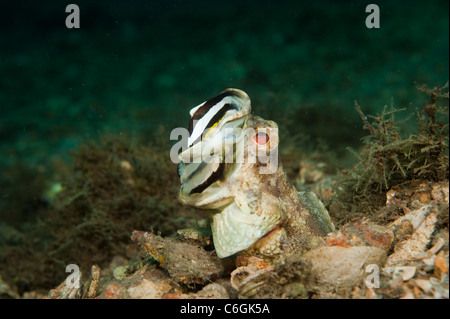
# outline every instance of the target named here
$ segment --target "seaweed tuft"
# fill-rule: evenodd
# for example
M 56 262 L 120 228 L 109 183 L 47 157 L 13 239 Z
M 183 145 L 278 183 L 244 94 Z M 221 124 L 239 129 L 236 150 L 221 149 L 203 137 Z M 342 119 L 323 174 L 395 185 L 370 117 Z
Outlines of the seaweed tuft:
M 430 89 L 423 84 L 417 88 L 429 96 L 429 100 L 425 102 L 421 109 L 416 111 L 416 123 L 415 130 L 407 138 L 402 132 L 400 123 L 396 119 L 396 114 L 405 110 L 395 108 L 391 103 L 390 107 L 385 106 L 382 112 L 376 116 L 365 115 L 357 101 L 355 101 L 355 109 L 359 114 L 369 135 L 363 138 L 363 146 L 360 151 L 350 150 L 357 157 L 357 164 L 351 169 L 344 172 L 338 184 L 333 212 L 339 223 L 347 221 L 353 217 L 360 216 L 370 216 L 385 204 L 386 192 L 393 187 L 400 188 L 415 185 L 421 182 L 439 181 L 448 180 L 449 176 L 448 137 L 448 105 L 449 95 L 447 82 L 443 87 Z
M 47 212 L 39 215 L 38 221 L 22 226 L 14 238 L 18 237 L 21 241 L 8 239 L 0 249 L 0 273 L 5 280 L 21 294 L 27 291 L 43 289 L 47 290 L 57 285 L 66 277 L 65 268 L 68 264 L 77 264 L 83 273 L 89 273 L 91 266 L 96 264 L 103 268 L 107 267 L 115 256 L 133 258 L 125 255 L 127 245 L 131 244 L 130 236 L 134 229 L 157 229 L 164 235 L 173 234 L 177 229 L 189 227 L 195 213 L 194 209 L 180 205 L 175 199 L 178 191 L 178 178 L 175 166 L 168 157 L 170 146 L 167 142 L 167 132 L 161 131 L 153 135 L 152 143 L 145 145 L 130 142 L 128 138 L 121 136 L 102 136 L 99 141 L 88 141 L 79 147 L 73 155 L 73 166 L 62 186 L 62 190 L 49 202 Z M 4 236 L 0 233 L 0 244 Z

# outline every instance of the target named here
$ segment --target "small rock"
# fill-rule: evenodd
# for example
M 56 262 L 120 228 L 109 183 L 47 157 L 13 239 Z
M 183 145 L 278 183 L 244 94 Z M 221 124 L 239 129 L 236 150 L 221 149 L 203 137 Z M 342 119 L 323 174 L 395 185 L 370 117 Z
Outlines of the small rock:
M 227 291 L 223 286 L 216 283 L 211 283 L 203 288 L 202 290 L 195 294 L 195 299 L 229 299 L 229 296 Z
M 276 260 L 274 264 L 270 265 L 260 262 L 256 259 L 244 266 L 240 266 L 231 273 L 230 283 L 236 292 L 238 298 L 245 298 L 268 299 L 280 298 L 299 299 L 308 297 L 308 283 L 312 282 L 312 278 L 310 269 L 311 267 L 310 263 L 304 260 L 299 255 L 288 255 Z
M 405 281 L 406 281 L 414 277 L 414 276 L 416 272 L 416 267 L 412 266 L 403 266 L 401 267 L 395 267 L 393 270 L 393 279 L 394 279 L 398 276 L 400 276 L 404 282 Z
M 164 294 L 168 293 L 172 288 L 172 286 L 166 282 L 157 282 L 148 279 L 144 279 L 136 285 L 131 287 L 127 289 L 127 291 L 130 297 L 136 299 L 158 299 L 162 298 Z
M 132 240 L 153 257 L 169 274 L 175 281 L 188 285 L 193 284 L 204 284 L 220 277 L 224 270 L 223 264 L 219 257 L 206 251 L 201 247 L 171 238 L 165 238 L 148 232 L 134 231 L 132 236 Z
M 402 194 L 399 190 L 395 188 L 392 188 L 386 192 L 386 206 L 392 205 L 396 205 L 400 202 L 400 198 L 402 195 Z
M 121 289 L 121 288 L 118 284 L 114 283 L 109 283 L 105 288 L 103 292 L 100 296 L 100 298 L 112 299 L 116 299 L 123 298 L 125 297 L 120 295 Z
M 121 280 L 126 277 L 126 274 L 127 266 L 119 266 L 114 269 L 113 274 L 114 278 L 118 280 Z
M 441 238 L 438 238 L 438 239 L 432 248 L 429 249 L 426 253 L 428 257 L 422 260 L 428 266 L 434 266 L 437 252 L 445 245 L 445 241 Z
M 212 236 L 210 228 L 206 227 L 199 227 L 195 228 L 190 228 L 177 230 L 177 234 L 186 239 L 190 239 L 199 242 L 202 246 L 206 246 L 211 244 L 212 240 Z
M 433 288 L 433 286 L 429 280 L 419 279 L 415 279 L 414 282 L 420 289 L 426 293 L 430 293 Z
M 433 205 L 429 204 L 431 205 L 423 205 L 416 209 L 412 210 L 409 209 L 405 207 L 405 215 L 397 219 L 389 225 L 390 228 L 395 229 L 400 226 L 400 225 L 406 221 L 408 221 L 413 227 L 415 231 L 422 223 L 429 214 L 433 208 Z
M 367 288 L 365 295 L 366 298 L 370 299 L 374 299 L 378 298 L 378 297 L 374 289 L 372 288 Z
M 420 192 L 416 194 L 417 197 L 420 202 L 425 203 L 429 202 L 431 199 L 429 195 L 429 194 L 422 192 Z
M 426 249 L 426 247 L 430 240 L 431 235 L 434 231 L 437 220 L 437 217 L 435 213 L 430 213 L 420 225 L 417 229 L 412 235 L 411 238 L 401 244 L 399 248 L 392 254 L 389 257 L 387 261 L 387 266 L 392 266 L 409 259 L 413 259 L 424 253 Z
M 431 196 L 434 200 L 443 201 L 447 203 L 448 205 L 449 201 L 449 185 L 448 181 L 446 182 L 434 185 L 433 186 L 431 192 Z
M 383 249 L 376 247 L 343 247 L 336 246 L 332 247 L 322 247 L 305 253 L 302 257 L 307 261 L 311 262 L 312 266 L 311 272 L 315 275 L 318 284 L 326 287 L 333 286 L 351 286 L 357 284 L 362 278 L 365 272 L 365 266 L 371 264 L 375 264 L 379 266 L 383 265 L 386 259 L 386 253 Z
M 410 291 L 407 291 L 406 294 L 399 298 L 402 299 L 415 299 L 415 298 L 414 294 Z
M 439 270 L 440 274 L 447 274 L 449 269 L 449 260 L 447 255 L 447 258 L 443 257 L 442 253 L 441 255 L 440 253 L 435 259 L 434 263 L 435 267 Z
M 222 285 L 215 283 L 211 283 L 196 293 L 183 294 L 181 293 L 178 294 L 174 293 L 169 293 L 164 296 L 163 299 L 230 299 L 229 295 L 226 289 Z
M 45 298 L 50 299 L 75 299 L 80 297 L 80 288 L 75 286 L 74 287 L 68 286 L 67 287 L 66 281 L 63 281 L 59 286 L 55 288 L 50 290 L 48 294 Z
M 342 229 L 337 232 L 328 234 L 326 238 L 326 242 L 328 246 L 340 246 L 344 247 L 361 246 L 372 246 L 380 248 L 386 251 L 390 250 L 394 237 L 393 230 L 387 227 L 377 225 L 365 219 L 360 219 L 342 227 Z
M 158 268 L 154 265 L 146 265 L 133 274 L 119 281 L 118 280 L 114 280 L 106 285 L 105 289 L 100 293 L 99 298 L 114 299 L 127 299 L 131 298 L 138 299 L 159 299 L 170 292 L 176 293 L 180 293 L 180 288 L 169 276 L 166 272 Z

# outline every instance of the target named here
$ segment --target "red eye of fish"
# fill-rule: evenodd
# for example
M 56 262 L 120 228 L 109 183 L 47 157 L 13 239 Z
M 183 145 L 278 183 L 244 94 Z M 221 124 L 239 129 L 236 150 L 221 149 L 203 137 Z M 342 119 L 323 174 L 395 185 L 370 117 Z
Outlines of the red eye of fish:
M 263 132 L 258 132 L 254 137 L 255 142 L 261 145 L 266 144 L 269 140 L 269 135 L 267 133 Z

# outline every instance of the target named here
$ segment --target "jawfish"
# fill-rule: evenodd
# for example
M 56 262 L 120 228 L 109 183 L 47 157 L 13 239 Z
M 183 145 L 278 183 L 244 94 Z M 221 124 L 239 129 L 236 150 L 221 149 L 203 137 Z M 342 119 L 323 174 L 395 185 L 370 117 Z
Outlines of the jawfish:
M 244 91 L 236 89 L 227 89 L 218 95 L 191 109 L 188 129 L 190 134 L 185 149 L 180 152 L 178 171 L 180 179 L 179 201 L 184 204 L 212 211 L 211 227 L 214 246 L 218 257 L 224 258 L 241 251 L 262 256 L 275 256 L 282 253 L 300 253 L 318 246 L 323 242 L 322 237 L 335 229 L 325 207 L 315 194 L 306 192 L 299 192 L 290 184 L 284 171 L 278 160 L 278 127 L 276 123 L 251 114 L 251 100 Z

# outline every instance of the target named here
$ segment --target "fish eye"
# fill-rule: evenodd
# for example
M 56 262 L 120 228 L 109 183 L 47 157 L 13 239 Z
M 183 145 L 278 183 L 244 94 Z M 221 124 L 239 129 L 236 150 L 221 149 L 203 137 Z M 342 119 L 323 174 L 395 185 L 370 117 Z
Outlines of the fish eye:
M 268 134 L 264 132 L 257 132 L 259 133 L 255 134 L 253 138 L 255 142 L 259 144 L 259 145 L 263 145 L 269 142 L 269 138 L 270 139 Z

